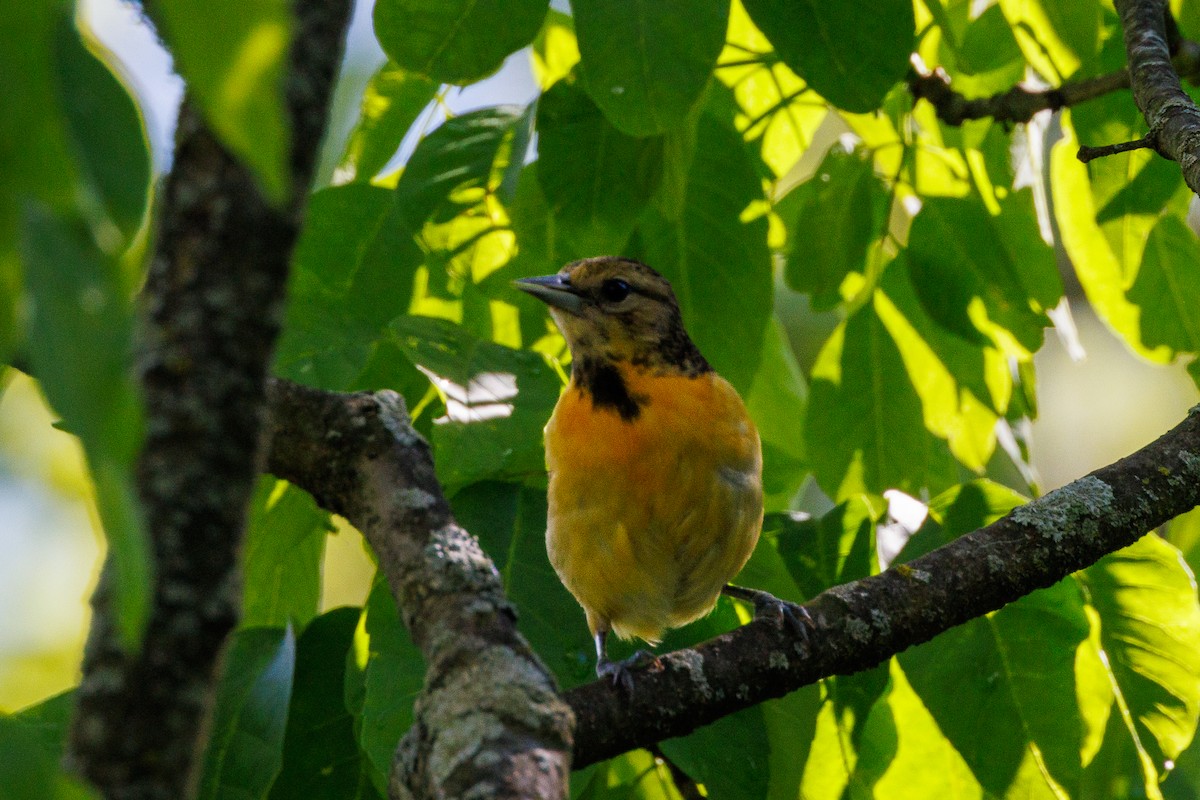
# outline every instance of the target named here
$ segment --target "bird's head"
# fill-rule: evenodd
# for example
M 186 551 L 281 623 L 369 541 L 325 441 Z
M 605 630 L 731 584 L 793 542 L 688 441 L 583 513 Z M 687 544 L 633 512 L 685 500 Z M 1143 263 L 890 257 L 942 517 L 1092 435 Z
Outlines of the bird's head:
M 624 362 L 655 372 L 681 372 L 695 374 L 709 370 L 708 365 L 685 331 L 679 305 L 668 281 L 648 266 L 630 259 L 607 256 L 572 262 L 555 275 L 517 280 L 514 285 L 545 302 L 567 341 L 575 361 L 598 359 L 615 363 Z

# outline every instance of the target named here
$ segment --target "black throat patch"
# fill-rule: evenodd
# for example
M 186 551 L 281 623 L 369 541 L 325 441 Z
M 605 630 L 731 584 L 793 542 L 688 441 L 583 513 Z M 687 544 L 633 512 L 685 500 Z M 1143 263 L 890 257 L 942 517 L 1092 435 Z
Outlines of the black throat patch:
M 573 378 L 578 389 L 589 396 L 595 408 L 615 411 L 624 421 L 631 422 L 640 417 L 641 409 L 649 400 L 645 396 L 631 394 L 619 370 L 610 363 L 594 359 L 586 359 L 575 363 L 573 370 Z

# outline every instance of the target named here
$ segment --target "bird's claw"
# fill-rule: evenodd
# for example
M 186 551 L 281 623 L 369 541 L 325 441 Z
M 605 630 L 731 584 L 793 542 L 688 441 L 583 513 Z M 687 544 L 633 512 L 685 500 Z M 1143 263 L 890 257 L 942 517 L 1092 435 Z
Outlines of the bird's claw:
M 619 661 L 612 661 L 605 656 L 599 659 L 596 666 L 597 676 L 601 679 L 611 679 L 612 685 L 623 689 L 627 696 L 633 693 L 633 671 L 642 670 L 659 663 L 657 656 L 646 650 L 639 650 L 629 657 Z
M 779 618 L 799 637 L 803 645 L 807 647 L 810 641 L 810 630 L 815 629 L 815 622 L 807 609 L 803 606 L 776 598 L 769 595 L 761 601 L 755 603 L 755 618 L 769 615 Z

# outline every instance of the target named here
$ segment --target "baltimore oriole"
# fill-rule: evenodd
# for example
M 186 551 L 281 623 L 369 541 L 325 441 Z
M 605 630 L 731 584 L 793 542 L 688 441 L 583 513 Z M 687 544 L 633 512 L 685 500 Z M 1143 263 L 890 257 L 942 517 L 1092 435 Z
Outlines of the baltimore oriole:
M 625 640 L 635 636 L 657 645 L 666 629 L 681 626 L 711 612 L 722 592 L 754 602 L 759 613 L 770 608 L 803 633 L 799 620 L 806 612 L 760 591 L 727 585 L 744 565 L 758 541 L 763 517 L 761 441 L 736 390 L 713 370 L 684 329 L 680 308 L 668 281 L 641 262 L 615 257 L 601 257 L 572 262 L 555 275 L 519 280 L 516 286 L 546 302 L 572 353 L 572 378 L 545 428 L 546 461 L 549 473 L 547 547 L 550 560 L 563 583 L 582 606 L 597 649 L 597 675 L 628 683 L 628 669 L 649 654 L 618 663 L 608 660 L 605 641 L 609 630 Z

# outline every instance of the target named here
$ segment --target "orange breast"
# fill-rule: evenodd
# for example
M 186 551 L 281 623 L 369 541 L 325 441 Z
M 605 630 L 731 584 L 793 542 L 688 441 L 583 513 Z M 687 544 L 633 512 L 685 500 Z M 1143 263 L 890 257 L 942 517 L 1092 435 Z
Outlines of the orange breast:
M 563 394 L 546 429 L 547 464 L 550 474 L 547 543 L 550 559 L 563 582 L 583 606 L 593 631 L 611 629 L 621 637 L 638 636 L 654 643 L 665 628 L 680 626 L 708 612 L 714 606 L 722 586 L 741 569 L 757 541 L 762 518 L 761 455 L 758 435 L 734 389 L 714 372 L 695 377 L 652 376 L 626 368 L 621 371 L 631 395 L 645 399 L 635 420 L 626 420 L 612 410 L 594 407 L 588 395 L 572 386 Z

